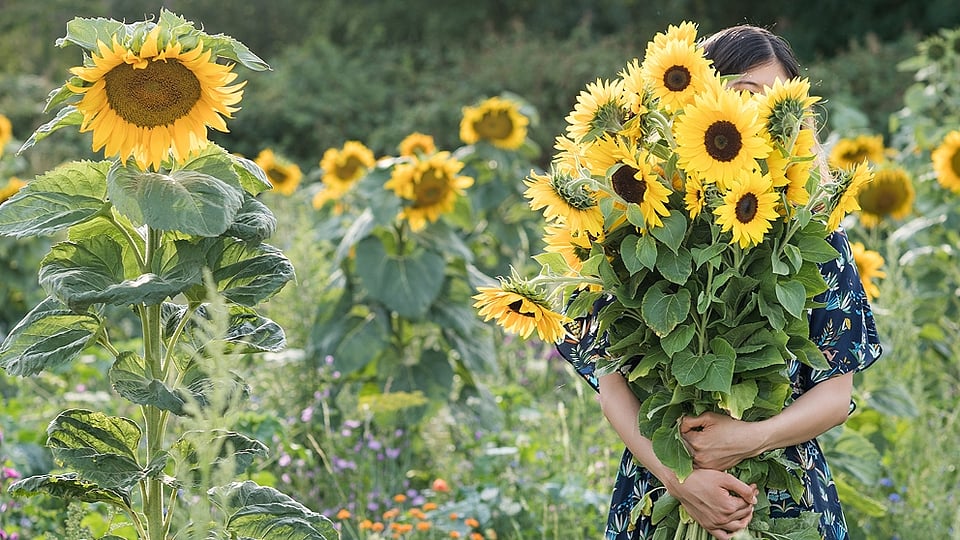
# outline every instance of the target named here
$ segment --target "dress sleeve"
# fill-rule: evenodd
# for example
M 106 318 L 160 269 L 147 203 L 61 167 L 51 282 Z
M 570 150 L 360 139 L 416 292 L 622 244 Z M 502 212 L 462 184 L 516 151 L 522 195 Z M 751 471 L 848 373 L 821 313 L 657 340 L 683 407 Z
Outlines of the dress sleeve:
M 557 352 L 573 366 L 576 371 L 595 391 L 599 391 L 598 379 L 595 372 L 598 359 L 605 356 L 608 342 L 606 333 L 598 332 L 599 322 L 597 318 L 597 314 L 601 308 L 612 301 L 612 297 L 606 296 L 595 301 L 590 311 L 584 316 L 575 318 L 565 326 L 564 336 L 556 345 Z
M 824 306 L 810 310 L 810 337 L 823 353 L 830 367 L 825 370 L 811 370 L 807 384 L 812 385 L 834 376 L 866 369 L 880 357 L 882 351 L 872 312 L 855 263 L 846 233 L 841 228 L 828 236 L 827 240 L 839 253 L 839 257 L 833 261 L 820 265 L 820 271 L 828 286 L 827 290 L 814 299 Z

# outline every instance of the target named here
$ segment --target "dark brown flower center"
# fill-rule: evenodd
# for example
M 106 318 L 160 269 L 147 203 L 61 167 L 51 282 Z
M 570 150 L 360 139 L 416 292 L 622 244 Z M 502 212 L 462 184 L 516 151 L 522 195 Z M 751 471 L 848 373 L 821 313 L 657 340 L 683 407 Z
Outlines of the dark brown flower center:
M 611 177 L 612 187 L 617 194 L 627 202 L 638 204 L 642 202 L 646 189 L 646 183 L 636 179 L 636 174 L 640 171 L 628 165 L 623 165 L 614 172 Z
M 278 166 L 275 166 L 268 169 L 266 173 L 268 177 L 274 184 L 281 185 L 287 182 L 289 178 L 289 175 L 286 168 Z
M 361 160 L 354 156 L 348 156 L 341 164 L 336 167 L 335 174 L 338 178 L 344 181 L 349 181 L 354 180 L 365 166 Z
M 435 168 L 431 168 L 423 173 L 418 182 L 416 182 L 414 189 L 415 197 L 414 208 L 420 208 L 434 206 L 444 201 L 447 195 L 449 188 L 449 178 L 443 171 L 439 171 Z
M 723 162 L 728 162 L 734 159 L 739 153 L 742 147 L 742 137 L 736 125 L 729 121 L 725 120 L 721 120 L 713 122 L 706 130 L 704 136 L 704 145 L 707 152 L 713 159 Z
M 690 71 L 684 65 L 674 65 L 664 71 L 663 78 L 663 83 L 666 88 L 673 92 L 679 92 L 684 90 L 690 85 L 692 80 Z
M 909 180 L 899 175 L 891 175 L 881 172 L 874 180 L 862 188 L 857 196 L 857 200 L 863 212 L 882 217 L 889 215 L 899 210 L 909 198 L 907 187 Z
M 752 193 L 745 193 L 737 202 L 735 212 L 736 219 L 744 224 L 749 223 L 756 217 L 758 209 L 758 200 L 756 194 Z
M 485 140 L 503 140 L 508 138 L 513 133 L 514 125 L 508 113 L 504 111 L 486 111 L 478 121 L 474 123 L 474 128 L 479 138 Z
M 187 116 L 201 98 L 201 84 L 192 71 L 177 60 L 166 61 L 150 61 L 145 69 L 136 69 L 130 64 L 122 63 L 112 69 L 104 75 L 106 96 L 110 107 L 124 120 L 139 127 L 151 128 L 173 124 L 177 120 Z
M 954 153 L 950 161 L 952 171 L 955 175 L 960 176 L 960 149 L 957 149 Z

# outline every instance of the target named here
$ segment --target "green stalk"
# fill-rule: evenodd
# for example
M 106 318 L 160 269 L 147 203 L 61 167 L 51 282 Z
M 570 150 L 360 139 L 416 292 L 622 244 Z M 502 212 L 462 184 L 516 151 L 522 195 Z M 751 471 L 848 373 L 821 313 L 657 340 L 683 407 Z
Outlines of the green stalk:
M 140 312 L 143 337 L 145 376 L 152 379 L 160 379 L 163 375 L 161 334 L 161 306 L 157 304 L 152 306 L 141 306 Z M 144 512 L 147 522 L 148 540 L 163 540 L 165 536 L 164 509 L 165 497 L 163 484 L 157 478 L 147 478 L 146 483 L 146 496 L 144 502 Z M 150 463 L 163 449 L 165 422 L 160 410 L 156 406 L 145 405 L 141 408 L 144 415 L 147 453 L 146 463 Z M 151 271 L 162 236 L 161 232 L 148 227 L 144 266 Z

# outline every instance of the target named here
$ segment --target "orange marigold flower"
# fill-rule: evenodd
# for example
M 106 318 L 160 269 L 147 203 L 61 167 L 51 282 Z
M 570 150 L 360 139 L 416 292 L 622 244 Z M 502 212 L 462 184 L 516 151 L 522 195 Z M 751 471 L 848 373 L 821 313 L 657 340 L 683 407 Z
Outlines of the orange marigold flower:
M 484 540 L 484 538 L 482 534 L 474 532 L 475 533 L 471 533 L 470 538 L 470 540 Z
M 472 518 L 466 518 L 464 521 L 465 524 L 470 527 L 473 528 L 479 527 L 480 524 L 476 519 Z
M 412 508 L 408 512 L 410 516 L 416 519 L 424 519 L 426 518 L 426 514 L 420 509 L 416 508 Z
M 457 520 L 459 517 L 457 513 L 454 512 L 449 514 L 449 519 L 452 520 Z
M 381 522 L 374 522 L 371 527 L 371 530 L 375 532 L 380 532 L 384 531 L 385 527 L 385 525 Z
M 444 479 L 440 478 L 435 478 L 432 483 L 432 490 L 439 492 L 447 492 L 451 489 L 448 484 Z
M 429 511 L 434 510 L 438 508 L 437 504 L 432 502 L 428 502 L 423 504 L 422 509 L 424 511 Z
M 407 499 L 406 495 L 402 494 L 397 494 L 393 496 L 393 501 L 398 503 L 402 503 L 406 501 Z
M 385 520 L 390 520 L 396 518 L 400 513 L 399 509 L 393 508 L 392 508 L 383 513 L 382 518 Z
M 372 529 L 373 525 L 372 521 L 368 519 L 364 519 L 364 520 L 360 522 L 359 527 L 360 530 L 368 530 Z
M 340 520 L 345 520 L 350 518 L 351 514 L 349 510 L 345 509 L 340 509 L 336 515 L 336 518 Z
M 457 531 L 451 531 L 449 534 L 450 538 L 459 539 L 461 536 L 461 534 Z
M 432 525 L 429 521 L 422 521 L 417 523 L 416 528 L 419 531 L 427 531 L 431 529 Z

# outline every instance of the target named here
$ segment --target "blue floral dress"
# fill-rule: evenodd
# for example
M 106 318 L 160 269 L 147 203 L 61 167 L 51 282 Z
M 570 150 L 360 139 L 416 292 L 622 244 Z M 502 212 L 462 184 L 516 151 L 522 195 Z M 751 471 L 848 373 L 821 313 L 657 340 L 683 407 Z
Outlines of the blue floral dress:
M 825 307 L 810 310 L 810 338 L 822 350 L 830 367 L 826 371 L 815 370 L 795 360 L 787 365 L 793 390 L 790 402 L 820 382 L 835 376 L 866 369 L 881 355 L 881 349 L 872 313 L 863 288 L 846 235 L 841 229 L 826 238 L 839 253 L 839 258 L 819 266 L 821 273 L 829 288 L 815 299 Z M 825 540 L 842 540 L 848 538 L 846 525 L 834 481 L 818 442 L 814 439 L 786 449 L 786 456 L 803 467 L 805 491 L 801 501 L 795 500 L 785 491 L 768 491 L 772 517 L 794 517 L 804 510 L 821 513 L 820 531 Z M 648 517 L 642 516 L 632 527 L 630 521 L 631 509 L 648 493 L 662 484 L 635 460 L 629 450 L 625 450 L 617 473 L 604 540 L 644 540 L 652 535 L 654 528 Z M 557 346 L 560 353 L 594 389 L 599 390 L 595 372 L 596 360 L 606 354 L 606 335 L 598 335 L 596 318 L 588 315 L 568 325 L 565 338 Z

